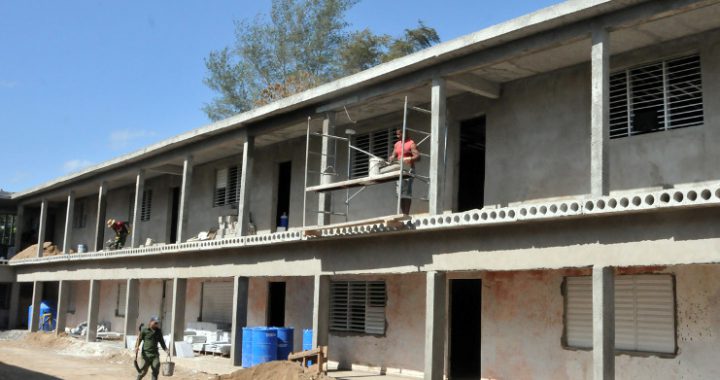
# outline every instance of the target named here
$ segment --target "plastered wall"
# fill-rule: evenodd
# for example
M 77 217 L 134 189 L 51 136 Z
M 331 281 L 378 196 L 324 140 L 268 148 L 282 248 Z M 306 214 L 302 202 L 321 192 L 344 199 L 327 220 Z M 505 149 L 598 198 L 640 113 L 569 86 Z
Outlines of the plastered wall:
M 592 379 L 592 352 L 562 348 L 561 343 L 563 328 L 563 298 L 560 290 L 564 275 L 588 275 L 588 270 L 564 271 L 496 272 L 483 274 L 482 343 L 482 353 L 481 364 L 483 377 L 502 379 L 548 378 L 557 379 Z M 616 379 L 715 379 L 720 377 L 716 354 L 720 348 L 720 267 L 713 265 L 689 265 L 663 268 L 632 268 L 630 273 L 673 273 L 676 279 L 677 329 L 678 355 L 672 358 L 641 355 L 633 356 L 625 354 L 616 357 Z

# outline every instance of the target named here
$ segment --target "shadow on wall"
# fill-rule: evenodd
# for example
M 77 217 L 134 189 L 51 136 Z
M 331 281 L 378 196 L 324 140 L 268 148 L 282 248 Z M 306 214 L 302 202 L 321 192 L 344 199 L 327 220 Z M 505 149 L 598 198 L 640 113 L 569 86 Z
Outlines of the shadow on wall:
M 30 380 L 61 380 L 60 378 L 33 371 L 27 369 L 6 364 L 7 363 L 0 362 L 0 379 L 15 380 L 15 379 Z

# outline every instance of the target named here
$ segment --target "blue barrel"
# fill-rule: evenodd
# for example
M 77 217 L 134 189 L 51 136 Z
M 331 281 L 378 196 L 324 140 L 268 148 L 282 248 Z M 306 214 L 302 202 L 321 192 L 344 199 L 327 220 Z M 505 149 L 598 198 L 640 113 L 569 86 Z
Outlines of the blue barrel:
M 277 358 L 277 330 L 265 327 L 258 327 L 251 330 L 252 342 L 251 341 L 252 347 L 251 362 L 252 366 L 276 360 Z
M 310 350 L 312 349 L 313 331 L 312 329 L 304 329 L 303 332 L 303 336 L 302 347 L 303 351 Z
M 53 331 L 55 328 L 57 313 L 55 309 L 49 305 L 48 301 L 41 301 L 40 306 L 40 311 L 38 325 L 38 329 L 41 331 Z M 33 309 L 32 303 L 28 308 L 28 326 L 30 326 Z M 43 317 L 47 314 L 51 315 L 51 318 Z
M 293 351 L 294 343 L 294 328 L 290 327 L 276 327 L 277 335 L 277 360 L 286 360 L 291 352 Z
M 253 328 L 247 327 L 242 328 L 242 351 L 241 360 L 242 360 L 241 364 L 243 368 L 248 368 L 252 366 L 252 336 L 251 332 Z

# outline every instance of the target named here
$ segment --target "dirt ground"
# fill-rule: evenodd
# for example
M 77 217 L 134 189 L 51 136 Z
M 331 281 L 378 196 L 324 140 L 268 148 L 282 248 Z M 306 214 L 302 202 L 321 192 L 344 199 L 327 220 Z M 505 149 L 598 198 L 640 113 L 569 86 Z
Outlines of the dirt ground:
M 120 343 L 87 343 L 82 340 L 65 336 L 59 337 L 46 333 L 35 333 L 29 334 L 23 331 L 14 330 L 0 333 L 0 380 L 13 380 L 94 379 L 101 380 L 134 379 L 137 374 L 133 366 L 133 357 L 129 350 L 122 349 Z M 331 380 L 331 377 L 306 374 L 299 365 L 286 362 L 274 362 L 220 376 L 216 374 L 202 372 L 191 367 L 199 367 L 195 362 L 192 366 L 186 365 L 188 359 L 177 361 L 173 378 L 180 380 L 212 380 L 221 379 L 244 380 Z

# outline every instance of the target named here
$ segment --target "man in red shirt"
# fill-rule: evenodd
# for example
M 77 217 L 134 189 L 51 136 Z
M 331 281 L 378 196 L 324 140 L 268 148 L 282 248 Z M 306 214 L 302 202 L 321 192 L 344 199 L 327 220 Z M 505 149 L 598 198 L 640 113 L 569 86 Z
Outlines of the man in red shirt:
M 415 162 L 420 161 L 420 154 L 414 141 L 406 135 L 403 142 L 402 129 L 398 129 L 394 132 L 398 141 L 395 144 L 392 154 L 389 158 L 388 161 L 392 163 L 395 159 L 399 160 L 403 160 L 403 168 L 409 171 L 410 175 L 403 176 L 401 198 L 401 210 L 404 215 L 409 215 L 412 201 L 412 195 L 413 175 L 415 172 Z M 400 181 L 398 181 L 398 186 L 400 186 Z
M 107 226 L 115 232 L 115 240 L 107 248 L 114 249 L 122 249 L 126 241 L 126 239 L 129 233 L 129 228 L 127 222 L 117 221 L 114 219 L 107 219 Z

